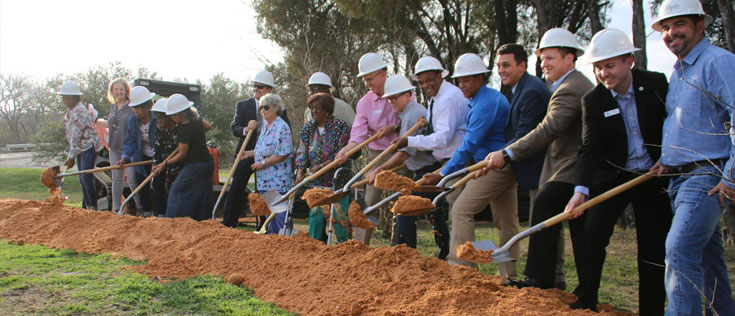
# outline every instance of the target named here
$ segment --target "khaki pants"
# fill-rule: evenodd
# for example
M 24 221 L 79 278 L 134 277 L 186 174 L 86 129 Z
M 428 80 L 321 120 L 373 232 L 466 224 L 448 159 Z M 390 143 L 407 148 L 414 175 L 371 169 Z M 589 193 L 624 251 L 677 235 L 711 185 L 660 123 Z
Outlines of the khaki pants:
M 456 253 L 457 247 L 467 241 L 474 241 L 474 215 L 479 213 L 489 204 L 491 204 L 493 220 L 500 231 L 500 247 L 520 231 L 518 216 L 517 189 L 517 182 L 510 166 L 506 164 L 504 168 L 491 171 L 481 178 L 472 180 L 466 184 L 464 189 L 460 194 L 450 212 L 452 223 L 450 238 L 450 253 L 446 261 L 453 265 L 477 266 L 476 265 L 457 258 Z M 517 279 L 517 262 L 506 262 L 498 265 L 499 274 L 504 278 Z M 511 257 L 518 259 L 521 246 L 515 245 L 511 250 Z

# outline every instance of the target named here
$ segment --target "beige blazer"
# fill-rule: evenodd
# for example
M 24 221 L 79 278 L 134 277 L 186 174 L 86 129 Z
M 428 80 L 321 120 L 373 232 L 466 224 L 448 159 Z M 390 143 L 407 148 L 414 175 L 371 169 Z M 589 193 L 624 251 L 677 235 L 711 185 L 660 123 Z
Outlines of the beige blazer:
M 521 159 L 547 147 L 548 146 L 540 179 L 539 187 L 548 181 L 558 181 L 573 184 L 575 179 L 574 166 L 579 148 L 582 142 L 582 110 L 581 99 L 583 95 L 594 87 L 593 83 L 580 72 L 576 70 L 567 76 L 558 88 L 552 95 L 547 109 L 547 113 L 543 120 L 536 128 L 508 147 L 513 154 L 515 160 Z

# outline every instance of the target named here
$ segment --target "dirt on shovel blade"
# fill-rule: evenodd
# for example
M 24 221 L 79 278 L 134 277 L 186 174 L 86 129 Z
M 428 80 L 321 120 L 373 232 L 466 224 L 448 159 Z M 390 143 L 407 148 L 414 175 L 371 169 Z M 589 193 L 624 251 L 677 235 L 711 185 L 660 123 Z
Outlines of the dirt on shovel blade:
M 408 195 L 404 195 L 399 197 L 397 201 L 395 202 L 391 212 L 395 214 L 400 215 L 412 216 L 412 214 L 427 208 L 429 209 L 434 208 L 432 201 L 426 198 L 417 196 Z
M 42 173 L 40 177 L 40 181 L 43 185 L 49 189 L 49 193 L 52 193 L 56 191 L 58 187 L 56 181 L 57 174 L 56 170 L 52 167 L 47 169 Z
M 250 212 L 256 216 L 267 216 L 271 214 L 271 213 L 266 202 L 259 194 L 255 193 L 251 193 L 248 195 Z
M 476 249 L 470 241 L 466 241 L 465 244 L 458 246 L 456 254 L 458 258 L 464 260 L 468 262 L 477 263 L 491 263 L 493 250 L 482 250 Z
M 327 188 L 311 188 L 306 190 L 302 196 L 302 199 L 306 201 L 307 205 L 311 208 L 315 206 L 317 202 L 322 200 L 333 195 L 335 193 L 331 189 Z
M 234 284 L 240 284 L 254 290 L 254 295 L 281 308 L 302 315 L 373 315 L 388 316 L 431 315 L 627 315 L 608 306 L 599 306 L 601 313 L 597 314 L 590 311 L 570 310 L 567 304 L 577 300 L 573 295 L 562 291 L 531 288 L 518 289 L 503 286 L 503 278 L 483 274 L 474 269 L 449 265 L 441 260 L 420 256 L 416 250 L 405 246 L 372 248 L 353 240 L 333 246 L 309 238 L 262 235 L 226 227 L 212 220 L 198 222 L 188 218 L 143 218 L 106 212 L 90 211 L 58 204 L 3 198 L 0 202 L 0 237 L 14 244 L 39 244 L 56 249 L 65 249 L 94 254 L 105 253 L 147 262 L 126 268 L 153 278 L 167 280 L 204 275 L 220 276 Z
M 348 217 L 351 224 L 356 227 L 366 229 L 373 229 L 377 226 L 369 221 L 361 208 L 357 202 L 352 201 L 349 206 L 348 213 Z
M 398 174 L 393 171 L 389 170 L 384 170 L 379 173 L 375 176 L 374 187 L 384 190 L 391 190 L 401 192 L 401 194 L 410 194 L 414 187 L 415 187 L 415 183 L 409 178 Z

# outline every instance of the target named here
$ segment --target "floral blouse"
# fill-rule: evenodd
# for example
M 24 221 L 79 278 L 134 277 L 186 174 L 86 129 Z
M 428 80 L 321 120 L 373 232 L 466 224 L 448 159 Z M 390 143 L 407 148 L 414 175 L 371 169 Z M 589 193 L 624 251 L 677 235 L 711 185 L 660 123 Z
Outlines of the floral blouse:
M 332 115 L 331 114 L 325 125 L 323 134 L 319 132 L 318 126 L 314 120 L 304 124 L 301 130 L 300 137 L 300 144 L 297 151 L 296 169 L 305 169 L 332 159 L 336 156 L 340 149 L 347 145 L 350 135 L 348 126 L 344 121 Z M 333 180 L 335 169 L 332 169 L 313 181 L 313 185 L 320 186 L 331 186 Z
M 282 194 L 286 193 L 293 185 L 293 175 L 291 157 L 293 150 L 293 142 L 290 128 L 286 122 L 280 117 L 276 117 L 271 126 L 267 127 L 267 121 L 263 120 L 263 125 L 260 130 L 260 134 L 254 150 L 255 158 L 255 162 L 260 162 L 273 155 L 289 157 L 274 165 L 269 166 L 256 172 L 256 183 L 258 191 L 265 191 L 276 190 Z
M 153 160 L 156 165 L 162 162 L 178 147 L 177 134 L 178 125 L 174 125 L 172 129 L 170 130 L 164 127 L 159 126 L 155 137 L 154 146 L 154 153 Z M 173 164 L 169 164 L 166 169 L 166 182 L 168 188 L 172 184 L 182 169 L 181 163 L 177 163 Z
M 67 109 L 65 116 L 65 131 L 67 140 L 69 144 L 69 152 L 67 158 L 73 158 L 92 147 L 93 147 L 96 152 L 102 149 L 103 145 L 99 138 L 95 129 L 87 107 L 79 103 L 71 109 Z

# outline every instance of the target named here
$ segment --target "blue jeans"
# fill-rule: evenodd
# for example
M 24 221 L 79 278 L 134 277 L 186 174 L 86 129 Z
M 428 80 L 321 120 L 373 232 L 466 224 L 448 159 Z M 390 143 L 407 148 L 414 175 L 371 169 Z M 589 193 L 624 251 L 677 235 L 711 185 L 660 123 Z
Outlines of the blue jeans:
M 706 299 L 706 314 L 711 315 L 710 302 L 719 315 L 735 315 L 735 302 L 732 297 L 729 278 L 724 258 L 724 252 L 719 224 L 723 208 L 719 203 L 717 195 L 709 196 L 707 192 L 720 182 L 719 172 L 713 165 L 697 169 L 690 173 L 670 180 L 669 195 L 671 199 L 674 216 L 670 231 L 666 240 L 666 268 L 665 283 L 668 300 L 666 315 L 702 315 L 702 291 Z
M 97 210 L 97 192 L 93 176 L 91 173 L 78 175 L 81 186 L 83 196 L 84 208 L 92 210 Z M 81 153 L 76 156 L 77 168 L 79 171 L 91 169 L 95 168 L 95 165 L 97 154 L 93 146 L 91 148 Z

